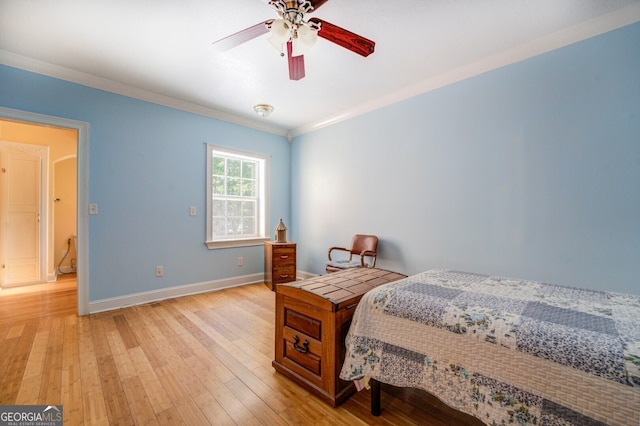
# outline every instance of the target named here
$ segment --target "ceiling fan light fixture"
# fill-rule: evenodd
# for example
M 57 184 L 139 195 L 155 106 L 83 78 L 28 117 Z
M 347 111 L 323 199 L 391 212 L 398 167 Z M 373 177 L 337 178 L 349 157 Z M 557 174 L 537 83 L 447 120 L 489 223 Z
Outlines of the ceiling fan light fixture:
M 312 48 L 317 39 L 320 26 L 315 23 L 307 22 L 304 17 L 305 13 L 312 11 L 314 7 L 311 1 L 307 0 L 295 0 L 291 1 L 281 0 L 272 0 L 268 3 L 277 10 L 281 18 L 274 20 L 269 24 L 268 29 L 271 34 L 268 40 L 271 45 L 283 54 L 284 44 L 291 41 L 293 46 L 292 55 L 297 56 L 303 55 Z
M 296 36 L 292 38 L 293 46 L 292 56 L 298 56 L 303 55 L 313 47 L 316 42 L 318 37 L 317 33 L 318 32 L 306 25 L 298 27 L 296 32 Z
M 289 22 L 283 19 L 277 19 L 272 22 L 268 28 L 271 34 L 268 40 L 270 44 L 280 52 L 282 52 L 284 44 L 291 38 L 291 27 Z
M 273 111 L 274 110 L 273 106 L 272 106 L 268 104 L 257 104 L 253 106 L 254 111 L 263 119 L 270 115 Z

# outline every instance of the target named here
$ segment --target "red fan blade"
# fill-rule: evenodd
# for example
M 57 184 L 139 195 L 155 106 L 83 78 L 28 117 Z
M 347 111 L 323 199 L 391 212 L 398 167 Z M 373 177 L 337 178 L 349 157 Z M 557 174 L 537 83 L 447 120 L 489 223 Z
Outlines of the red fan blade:
M 310 0 L 314 8 L 314 11 L 318 9 L 321 6 L 329 0 Z
M 292 42 L 288 40 L 287 45 L 288 60 L 289 72 L 289 78 L 292 80 L 299 80 L 305 77 L 304 59 L 303 55 L 296 56 L 292 56 Z
M 268 32 L 267 26 L 274 20 L 271 19 L 252 26 L 233 34 L 212 43 L 213 46 L 220 50 L 227 50 L 237 46 Z
M 317 35 L 365 57 L 374 52 L 375 42 L 358 35 L 328 22 L 317 18 L 311 18 L 309 21 L 316 23 L 320 23 L 321 27 Z

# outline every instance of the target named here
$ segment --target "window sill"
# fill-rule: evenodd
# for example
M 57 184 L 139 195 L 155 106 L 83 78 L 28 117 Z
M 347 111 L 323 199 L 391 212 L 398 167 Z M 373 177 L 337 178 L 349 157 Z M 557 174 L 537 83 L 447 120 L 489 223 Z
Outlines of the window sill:
M 269 241 L 271 237 L 266 237 L 262 238 L 238 239 L 234 240 L 214 241 L 210 241 L 204 242 L 209 250 L 227 248 L 243 247 L 263 245 L 265 241 Z

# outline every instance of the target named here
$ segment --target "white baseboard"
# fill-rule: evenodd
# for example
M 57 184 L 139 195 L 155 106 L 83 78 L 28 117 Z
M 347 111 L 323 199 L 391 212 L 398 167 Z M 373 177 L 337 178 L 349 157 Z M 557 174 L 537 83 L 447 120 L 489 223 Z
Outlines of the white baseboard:
M 264 273 L 255 274 L 236 277 L 206 282 L 191 284 L 167 288 L 155 291 L 136 293 L 124 296 L 93 301 L 89 301 L 89 312 L 90 314 L 118 309 L 125 307 L 137 305 L 178 297 L 212 291 L 249 284 L 264 282 Z

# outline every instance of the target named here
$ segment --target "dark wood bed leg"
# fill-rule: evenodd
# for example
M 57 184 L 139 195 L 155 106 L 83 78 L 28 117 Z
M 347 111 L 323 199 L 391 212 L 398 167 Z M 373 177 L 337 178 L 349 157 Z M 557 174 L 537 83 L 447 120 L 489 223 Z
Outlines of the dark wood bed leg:
M 380 404 L 381 396 L 381 383 L 374 379 L 370 379 L 371 391 L 371 414 L 374 416 L 379 416 L 381 413 L 381 402 Z

